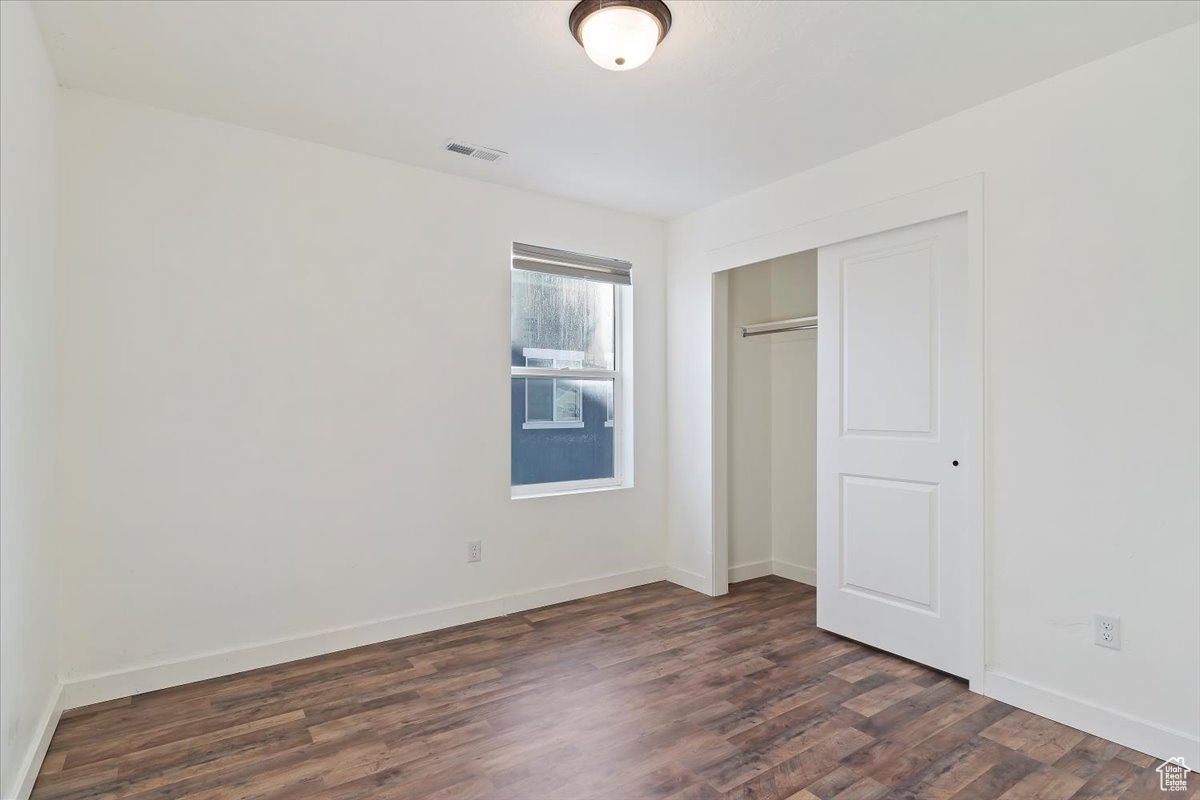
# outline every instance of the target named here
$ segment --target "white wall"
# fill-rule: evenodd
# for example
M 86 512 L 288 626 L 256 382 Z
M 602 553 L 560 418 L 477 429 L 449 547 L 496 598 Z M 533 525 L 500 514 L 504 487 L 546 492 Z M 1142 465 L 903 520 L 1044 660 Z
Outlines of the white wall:
M 1200 317 L 1196 305 L 1200 289 L 1200 104 L 1200 26 L 1191 26 L 842 159 L 676 220 L 670 225 L 668 298 L 669 496 L 669 565 L 707 575 L 711 549 L 711 363 L 691 355 L 712 336 L 709 250 L 980 172 L 985 173 L 986 439 L 989 693 L 1150 752 L 1200 759 L 1200 535 Z M 1093 610 L 1121 614 L 1125 647 L 1119 653 L 1092 645 L 1090 623 Z
M 63 93 L 61 475 L 65 559 L 64 668 L 70 705 L 503 612 L 659 578 L 665 560 L 664 223 L 88 94 Z M 509 253 L 512 240 L 629 259 L 634 263 L 636 486 L 615 491 L 513 501 L 509 493 Z M 483 563 L 466 564 L 466 540 L 483 538 Z
M 738 326 L 771 319 L 772 272 L 770 261 L 729 271 L 728 283 L 729 325 L 727 330 L 728 430 L 728 533 L 731 581 L 767 574 L 772 556 L 771 383 L 771 350 L 769 337 L 742 337 Z
M 762 338 L 770 339 L 771 445 L 770 456 L 772 492 L 771 516 L 772 554 L 775 570 L 788 578 L 814 583 L 816 572 L 816 390 L 817 362 L 816 348 L 818 331 L 791 331 Z M 813 250 L 771 260 L 771 319 L 786 319 L 817 315 L 817 252 Z
M 56 134 L 59 90 L 28 2 L 0 2 L 0 267 L 0 476 L 0 798 L 17 797 L 26 776 L 40 764 L 43 733 L 55 714 L 58 691 L 55 554 L 53 522 L 55 363 Z

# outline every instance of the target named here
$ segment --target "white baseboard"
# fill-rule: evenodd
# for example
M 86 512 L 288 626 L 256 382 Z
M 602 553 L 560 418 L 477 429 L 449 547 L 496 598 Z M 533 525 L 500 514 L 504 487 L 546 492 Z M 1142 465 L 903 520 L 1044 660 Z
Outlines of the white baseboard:
M 1189 765 L 1200 764 L 1200 737 L 1138 718 L 1001 673 L 989 671 L 984 676 L 984 694 L 995 699 L 1163 760 L 1181 755 Z
M 678 567 L 667 567 L 665 571 L 665 579 L 669 581 L 704 594 L 710 594 L 710 581 L 706 577 Z
M 729 568 L 728 579 L 731 584 L 769 575 L 774 575 L 815 587 L 816 583 L 816 569 L 778 560 L 769 560 L 736 565 Z M 709 582 L 706 577 L 677 567 L 667 567 L 665 574 L 666 579 L 677 584 L 701 593 L 709 593 Z
M 509 614 L 569 601 L 664 580 L 664 569 L 660 567 L 649 567 L 638 570 L 612 574 L 590 579 L 547 587 L 508 596 L 504 600 L 504 613 Z
M 64 696 L 63 685 L 56 682 L 52 695 L 39 723 L 37 738 L 32 742 L 19 770 L 16 788 L 15 800 L 25 800 L 29 797 L 40 770 L 63 709 Z
M 649 567 L 460 605 L 423 611 L 382 620 L 290 638 L 273 640 L 254 645 L 71 680 L 64 685 L 62 707 L 68 709 L 255 669 L 505 615 L 543 606 L 663 580 L 665 571 L 660 567 Z
M 769 559 L 761 561 L 732 566 L 729 569 L 729 575 L 728 579 L 731 584 L 767 576 L 773 574 L 772 567 L 772 563 Z
M 420 612 L 344 628 L 328 630 L 299 637 L 272 640 L 242 648 L 232 649 L 76 679 L 66 683 L 65 707 L 69 709 L 310 657 L 504 615 L 503 599 L 497 598 L 456 606 Z
M 772 574 L 811 586 L 816 587 L 816 569 L 780 560 L 772 560 L 771 569 Z

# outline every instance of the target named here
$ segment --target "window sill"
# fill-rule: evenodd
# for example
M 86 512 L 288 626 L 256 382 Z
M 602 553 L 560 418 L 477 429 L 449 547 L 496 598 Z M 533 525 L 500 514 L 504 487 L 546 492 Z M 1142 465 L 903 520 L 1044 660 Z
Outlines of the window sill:
M 533 484 L 511 487 L 511 499 L 518 500 L 600 492 L 607 492 L 633 488 L 633 484 L 617 481 L 581 481 L 577 482 L 566 482 L 558 484 Z
M 581 421 L 561 422 L 539 421 L 523 422 L 522 428 L 526 430 L 551 429 L 577 429 L 585 427 L 585 423 Z

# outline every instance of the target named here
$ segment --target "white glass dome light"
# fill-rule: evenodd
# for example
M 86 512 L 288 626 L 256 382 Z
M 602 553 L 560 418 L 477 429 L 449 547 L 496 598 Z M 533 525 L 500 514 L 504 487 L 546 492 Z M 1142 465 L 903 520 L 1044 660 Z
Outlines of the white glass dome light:
M 580 36 L 586 53 L 592 61 L 603 68 L 618 71 L 633 69 L 645 63 L 652 55 L 658 43 L 659 29 L 657 21 L 647 12 L 632 7 L 610 7 L 599 10 L 587 17 L 581 25 Z
M 607 70 L 624 71 L 633 69 L 647 62 L 670 28 L 671 16 L 665 4 L 659 0 L 582 0 L 571 13 L 570 26 L 573 34 L 593 62 Z

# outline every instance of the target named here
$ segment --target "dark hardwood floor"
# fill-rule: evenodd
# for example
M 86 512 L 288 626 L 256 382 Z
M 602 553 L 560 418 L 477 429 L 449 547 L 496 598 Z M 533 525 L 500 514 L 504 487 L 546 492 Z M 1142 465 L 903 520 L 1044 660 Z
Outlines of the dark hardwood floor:
M 766 578 L 735 585 L 727 597 L 709 598 L 665 582 L 75 710 L 63 716 L 33 793 L 35 798 L 213 798 L 300 799 L 411 798 L 538 800 L 732 799 L 867 800 L 874 798 L 1181 798 L 1160 793 L 1153 758 L 966 691 L 962 682 L 815 629 L 813 589 L 781 579 Z

